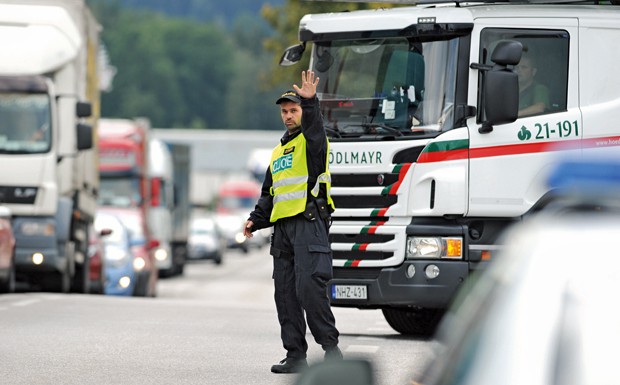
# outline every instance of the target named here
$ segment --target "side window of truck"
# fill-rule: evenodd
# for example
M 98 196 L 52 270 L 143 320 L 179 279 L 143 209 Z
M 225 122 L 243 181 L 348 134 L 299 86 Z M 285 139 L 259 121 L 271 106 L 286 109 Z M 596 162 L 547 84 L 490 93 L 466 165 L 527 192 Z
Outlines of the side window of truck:
M 525 117 L 553 113 L 566 110 L 567 98 L 569 39 L 568 32 L 561 30 L 486 28 L 481 32 L 480 61 L 486 64 L 491 64 L 491 54 L 497 43 L 503 40 L 510 40 L 522 42 L 523 52 L 520 63 L 512 68 L 519 75 L 519 117 Z

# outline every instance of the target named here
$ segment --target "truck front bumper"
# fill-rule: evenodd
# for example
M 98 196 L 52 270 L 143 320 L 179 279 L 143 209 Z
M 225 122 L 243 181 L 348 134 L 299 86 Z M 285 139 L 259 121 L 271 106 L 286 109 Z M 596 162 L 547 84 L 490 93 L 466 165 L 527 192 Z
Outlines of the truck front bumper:
M 15 267 L 18 272 L 65 272 L 68 265 L 67 260 L 67 256 L 59 254 L 55 237 L 37 236 L 22 236 L 16 237 L 15 256 Z
M 413 261 L 407 260 L 400 266 L 380 269 L 375 277 L 359 278 L 346 277 L 356 275 L 366 268 L 340 268 L 334 273 L 334 278 L 328 285 L 329 295 L 332 306 L 367 308 L 400 307 L 412 306 L 443 309 L 448 307 L 456 292 L 462 285 L 468 276 L 470 271 L 469 263 L 465 261 L 449 261 L 435 260 Z M 366 287 L 366 299 L 336 298 L 337 286 L 361 286 Z M 435 265 L 439 271 L 438 277 L 430 279 L 426 275 L 425 270 L 430 265 Z M 415 274 L 410 277 L 411 273 L 415 267 Z

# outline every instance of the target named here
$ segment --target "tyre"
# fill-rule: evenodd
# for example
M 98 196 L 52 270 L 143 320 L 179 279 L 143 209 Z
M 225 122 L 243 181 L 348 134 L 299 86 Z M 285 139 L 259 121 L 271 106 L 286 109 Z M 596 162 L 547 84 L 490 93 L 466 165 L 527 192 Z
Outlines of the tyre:
M 72 292 L 78 293 L 82 293 L 87 294 L 91 292 L 90 287 L 89 271 L 90 267 L 90 262 L 87 256 L 84 256 L 84 262 L 80 265 L 76 265 L 76 271 L 73 280 Z
M 3 281 L 0 281 L 0 292 L 3 293 L 14 293 L 16 288 L 16 276 L 15 267 L 12 261 L 10 266 L 7 278 Z
M 51 273 L 45 276 L 43 280 L 43 286 L 45 291 L 57 292 L 64 293 L 69 293 L 71 286 L 71 278 L 70 273 L 68 267 L 65 271 L 59 272 Z
M 222 263 L 222 256 L 221 254 L 217 254 L 214 258 L 214 261 L 216 265 L 221 265 Z
M 148 292 L 148 280 L 146 279 L 138 279 L 135 284 L 134 289 L 133 296 L 138 297 L 146 297 Z
M 432 336 L 443 316 L 445 310 L 418 308 L 386 308 L 381 310 L 385 318 L 389 325 L 396 331 L 404 335 L 426 336 L 424 337 Z

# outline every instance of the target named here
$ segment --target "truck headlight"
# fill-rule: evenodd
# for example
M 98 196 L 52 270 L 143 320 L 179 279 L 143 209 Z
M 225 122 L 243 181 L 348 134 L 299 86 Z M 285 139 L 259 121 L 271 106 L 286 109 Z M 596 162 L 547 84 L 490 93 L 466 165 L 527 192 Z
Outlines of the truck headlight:
M 20 232 L 25 235 L 30 236 L 55 236 L 55 223 L 51 222 L 31 221 L 27 221 L 20 224 Z
M 406 257 L 409 259 L 462 259 L 462 238 L 458 237 L 424 237 L 414 236 L 407 239 Z

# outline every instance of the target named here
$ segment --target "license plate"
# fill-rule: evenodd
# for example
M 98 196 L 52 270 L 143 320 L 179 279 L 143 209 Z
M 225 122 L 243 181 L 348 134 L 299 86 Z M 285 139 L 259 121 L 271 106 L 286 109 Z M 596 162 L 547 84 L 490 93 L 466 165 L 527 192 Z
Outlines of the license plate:
M 367 299 L 367 287 L 363 285 L 332 285 L 332 299 Z

